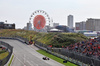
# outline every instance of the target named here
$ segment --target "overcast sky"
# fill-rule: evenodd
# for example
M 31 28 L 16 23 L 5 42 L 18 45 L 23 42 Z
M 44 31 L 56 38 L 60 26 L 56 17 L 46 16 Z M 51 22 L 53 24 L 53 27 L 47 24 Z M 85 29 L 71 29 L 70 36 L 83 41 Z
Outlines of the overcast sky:
M 60 23 L 62 25 L 67 25 L 67 16 L 70 14 L 74 16 L 74 24 L 75 22 L 86 21 L 88 17 L 89 18 L 100 18 L 100 0 L 0 0 L 0 21 L 3 21 L 7 20 L 9 24 L 10 23 L 14 23 L 16 24 L 16 28 L 22 28 L 27 25 L 26 24 L 28 21 L 29 23 L 29 18 L 32 13 L 36 10 L 42 10 L 46 11 L 53 20 L 53 22 L 58 23 Z

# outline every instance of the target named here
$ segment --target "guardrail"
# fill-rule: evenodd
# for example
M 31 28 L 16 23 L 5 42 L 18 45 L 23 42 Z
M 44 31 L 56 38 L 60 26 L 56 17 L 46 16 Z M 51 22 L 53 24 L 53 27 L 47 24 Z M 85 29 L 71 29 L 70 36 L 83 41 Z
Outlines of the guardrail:
M 44 50 L 52 54 L 65 60 L 67 60 L 78 65 L 83 66 L 91 66 L 89 65 L 96 66 L 100 66 L 100 60 L 93 58 L 85 56 L 81 54 L 76 53 L 71 51 L 69 51 L 63 48 L 61 49 L 53 49 L 50 47 L 49 47 L 46 45 L 39 42 L 35 41 L 35 46 L 39 47 L 39 48 Z M 10 39 L 17 40 L 23 43 L 30 44 L 27 42 L 29 41 L 25 39 L 20 37 L 12 37 L 14 38 L 10 37 L 0 37 L 0 39 Z
M 2 45 L 6 47 L 9 53 L 9 55 L 3 59 L 1 60 L 0 61 L 0 66 L 4 66 L 8 61 L 11 56 L 11 55 L 13 51 L 13 47 L 11 46 L 7 43 L 0 41 L 0 45 Z
M 86 56 L 81 54 L 70 51 L 64 48 L 60 49 L 53 49 L 50 47 L 49 47 L 46 45 L 39 42 L 35 41 L 35 46 L 39 47 L 39 48 L 44 50 L 52 54 L 65 60 L 67 60 L 78 65 L 83 66 L 92 66 L 90 65 L 95 66 L 100 66 L 100 60 L 95 58 L 89 57 Z
M 18 36 L 16 37 L 0 37 L 0 39 L 8 39 L 17 40 L 23 43 L 29 44 L 29 41 L 26 39 Z
M 2 60 L 0 60 L 0 66 L 4 66 L 8 61 L 13 51 L 13 47 L 11 46 L 7 43 L 0 41 L 0 45 L 2 45 L 6 47 L 7 47 L 8 51 L 9 51 L 9 55 L 5 58 Z M 8 39 L 17 40 L 23 43 L 28 44 L 29 44 L 29 41 L 27 39 L 17 36 L 15 37 L 0 37 L 0 39 Z

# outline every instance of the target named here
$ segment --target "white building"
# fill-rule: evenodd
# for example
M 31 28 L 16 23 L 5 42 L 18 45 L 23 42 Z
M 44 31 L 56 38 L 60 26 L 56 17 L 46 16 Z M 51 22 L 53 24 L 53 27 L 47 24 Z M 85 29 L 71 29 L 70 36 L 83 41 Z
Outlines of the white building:
M 63 30 L 61 30 L 54 28 L 55 29 L 50 29 L 49 32 L 63 32 Z
M 87 22 L 84 21 L 80 22 L 80 30 L 86 30 L 86 23 Z
M 78 22 L 79 23 L 75 23 L 75 26 L 76 30 L 80 30 L 80 23 Z
M 76 23 L 75 24 L 76 30 L 86 30 L 86 22 L 84 21 Z
M 59 26 L 59 23 L 53 23 L 53 27 Z
M 100 19 L 95 19 L 91 18 L 87 20 L 86 23 L 86 30 L 99 31 L 100 31 Z
M 68 18 L 68 27 L 72 29 L 73 27 L 73 15 L 69 15 Z
M 97 33 L 95 32 L 84 32 L 84 35 L 88 37 L 90 36 L 91 37 L 96 37 L 97 35 Z
M 29 23 L 27 23 L 27 30 L 32 30 L 32 25 L 29 21 Z

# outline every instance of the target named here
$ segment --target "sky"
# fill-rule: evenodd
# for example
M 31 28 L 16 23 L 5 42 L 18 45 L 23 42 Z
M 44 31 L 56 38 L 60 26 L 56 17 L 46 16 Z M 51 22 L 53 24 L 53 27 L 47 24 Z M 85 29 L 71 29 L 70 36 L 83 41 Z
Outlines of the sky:
M 29 20 L 29 19 L 32 13 L 37 10 L 43 10 L 49 14 L 47 15 L 51 16 L 49 17 L 52 18 L 54 23 L 60 23 L 60 25 L 66 25 L 67 27 L 67 16 L 69 15 L 73 15 L 74 17 L 74 27 L 76 22 L 86 21 L 88 17 L 89 18 L 95 18 L 99 19 L 100 17 L 100 0 L 0 0 L 0 21 L 4 21 L 4 23 L 6 19 L 7 21 L 7 23 L 15 23 L 16 25 L 17 30 L 18 28 L 22 28 L 27 25 L 25 24 L 30 21 Z M 33 23 L 32 21 L 31 23 Z

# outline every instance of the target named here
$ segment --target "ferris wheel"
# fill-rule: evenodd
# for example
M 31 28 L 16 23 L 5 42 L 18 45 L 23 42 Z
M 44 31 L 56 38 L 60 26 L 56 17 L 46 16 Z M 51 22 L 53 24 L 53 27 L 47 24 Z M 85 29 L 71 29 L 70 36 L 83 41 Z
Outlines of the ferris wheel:
M 33 25 L 34 31 L 41 32 L 49 30 L 50 29 L 46 27 L 48 26 L 49 28 L 51 25 L 50 17 L 49 16 L 45 11 L 41 10 L 37 10 L 35 11 L 34 11 L 31 15 L 29 19 L 29 22 L 33 23 Z

